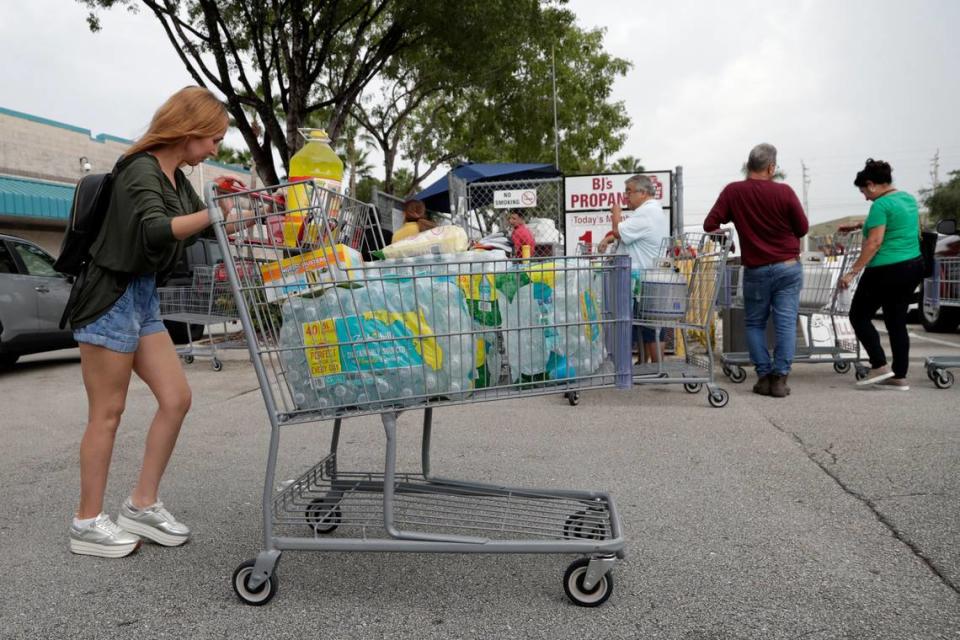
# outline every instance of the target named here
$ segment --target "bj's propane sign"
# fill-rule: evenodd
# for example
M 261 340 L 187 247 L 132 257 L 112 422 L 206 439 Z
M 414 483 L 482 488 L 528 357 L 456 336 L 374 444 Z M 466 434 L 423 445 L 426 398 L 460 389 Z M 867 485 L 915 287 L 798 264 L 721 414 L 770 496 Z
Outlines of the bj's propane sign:
M 619 202 L 622 207 L 626 208 L 625 180 L 637 174 L 630 173 L 570 176 L 565 178 L 565 228 L 566 250 L 568 255 L 574 254 L 580 242 L 597 244 L 611 228 L 610 209 L 615 202 Z M 657 189 L 655 197 L 668 213 L 671 208 L 671 171 L 657 171 L 640 174 L 649 177 Z

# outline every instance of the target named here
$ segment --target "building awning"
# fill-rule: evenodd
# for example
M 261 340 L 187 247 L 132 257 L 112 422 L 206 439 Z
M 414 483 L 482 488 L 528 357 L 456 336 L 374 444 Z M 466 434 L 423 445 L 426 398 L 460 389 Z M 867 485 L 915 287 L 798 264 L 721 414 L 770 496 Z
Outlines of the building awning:
M 67 221 L 75 189 L 74 185 L 64 184 L 11 176 L 0 175 L 0 215 L 48 222 Z

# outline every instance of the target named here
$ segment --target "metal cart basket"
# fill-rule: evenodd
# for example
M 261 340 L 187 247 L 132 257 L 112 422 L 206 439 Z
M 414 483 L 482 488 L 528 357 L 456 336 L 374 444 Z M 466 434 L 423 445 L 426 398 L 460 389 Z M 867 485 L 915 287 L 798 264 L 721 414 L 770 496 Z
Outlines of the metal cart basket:
M 188 344 L 177 348 L 177 353 L 187 364 L 191 364 L 197 356 L 210 356 L 213 371 L 221 371 L 222 363 L 217 354 L 218 349 L 235 348 L 245 348 L 244 342 L 231 336 L 226 324 L 239 321 L 236 305 L 228 283 L 225 279 L 218 281 L 215 267 L 205 266 L 195 266 L 192 281 L 190 286 L 159 287 L 160 317 L 163 319 L 204 326 L 208 333 L 208 346 L 202 346 L 194 344 L 191 330 L 187 330 Z M 215 326 L 221 326 L 222 330 L 219 340 L 214 331 Z
M 932 277 L 925 279 L 923 285 L 923 304 L 925 308 L 939 309 L 944 307 L 955 308 L 960 307 L 960 257 L 942 257 L 935 260 Z M 960 355 L 944 355 L 942 356 L 930 356 L 925 359 L 924 366 L 928 376 L 937 388 L 944 389 L 951 387 L 954 382 L 954 374 L 948 369 L 960 367 Z
M 242 601 L 255 605 L 267 603 L 277 591 L 276 565 L 283 550 L 473 553 L 567 553 L 585 556 L 569 565 L 563 579 L 564 590 L 577 605 L 598 606 L 613 592 L 612 566 L 623 556 L 624 539 L 614 499 L 605 492 L 550 489 L 533 490 L 436 477 L 429 466 L 433 407 L 605 387 L 630 387 L 629 333 L 630 329 L 629 261 L 625 256 L 565 257 L 521 261 L 467 253 L 363 262 L 362 257 L 383 244 L 379 224 L 371 207 L 307 181 L 236 194 L 206 196 L 271 426 L 271 434 L 263 492 L 263 550 L 236 569 L 231 583 Z M 290 483 L 275 491 L 279 442 L 285 426 L 333 420 L 330 451 Z M 355 471 L 340 469 L 337 452 L 344 418 L 380 413 L 387 442 L 383 470 Z M 423 409 L 420 471 L 402 472 L 397 469 L 397 420 L 402 410 Z M 240 256 L 253 255 L 261 265 L 259 278 L 233 266 Z M 287 212 L 267 210 L 265 193 L 286 192 Z M 224 221 L 223 209 L 242 210 L 242 230 Z M 263 231 L 279 218 L 287 231 L 280 240 Z
M 636 364 L 633 368 L 633 384 L 682 384 L 688 393 L 697 393 L 705 384 L 709 404 L 714 407 L 725 407 L 729 401 L 729 393 L 715 384 L 713 343 L 715 327 L 715 308 L 731 243 L 730 231 L 722 231 L 715 233 L 686 233 L 664 239 L 660 256 L 665 256 L 665 261 L 656 268 L 642 270 L 633 274 L 634 310 L 633 326 L 653 328 L 658 334 L 665 329 L 673 331 L 676 352 L 683 356 L 666 362 L 660 352 L 659 362 Z
M 840 233 L 816 240 L 819 251 L 802 257 L 803 281 L 799 302 L 799 331 L 803 340 L 798 343 L 793 363 L 831 363 L 836 373 L 845 374 L 854 366 L 857 380 L 863 379 L 869 370 L 862 362 L 864 358 L 858 341 L 851 331 L 843 331 L 848 326 L 843 318 L 848 314 L 858 279 L 846 290 L 837 289 L 838 278 L 848 271 L 860 255 L 862 236 L 860 230 L 848 233 Z M 721 305 L 743 309 L 742 267 L 734 266 L 727 269 Z M 748 377 L 743 367 L 752 363 L 748 352 L 726 352 L 721 355 L 722 371 L 735 383 L 742 383 Z

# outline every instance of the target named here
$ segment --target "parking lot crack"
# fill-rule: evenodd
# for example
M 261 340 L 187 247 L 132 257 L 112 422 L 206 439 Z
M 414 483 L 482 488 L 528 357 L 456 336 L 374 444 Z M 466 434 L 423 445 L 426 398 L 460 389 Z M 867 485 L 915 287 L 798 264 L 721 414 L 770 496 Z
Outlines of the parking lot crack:
M 894 538 L 908 548 L 912 554 L 928 568 L 942 583 L 958 595 L 960 595 L 960 586 L 950 579 L 919 547 L 902 532 L 880 510 L 875 500 L 856 491 L 850 487 L 834 472 L 823 462 L 819 459 L 799 435 L 778 424 L 774 420 L 767 418 L 768 422 L 776 429 L 796 442 L 808 459 L 816 465 L 841 488 L 844 492 L 857 500 L 867 507 L 881 524 L 890 531 Z

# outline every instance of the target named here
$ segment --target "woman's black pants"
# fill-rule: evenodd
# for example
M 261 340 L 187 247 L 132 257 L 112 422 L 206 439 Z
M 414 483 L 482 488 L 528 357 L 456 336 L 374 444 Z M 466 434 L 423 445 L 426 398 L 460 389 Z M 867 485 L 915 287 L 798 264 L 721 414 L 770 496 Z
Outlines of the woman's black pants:
M 909 340 L 906 322 L 908 307 L 912 300 L 914 291 L 922 279 L 922 259 L 916 259 L 865 269 L 856 288 L 849 315 L 851 323 L 858 339 L 863 346 L 873 368 L 884 366 L 887 362 L 879 335 L 872 321 L 878 310 L 882 309 L 884 321 L 888 334 L 892 352 L 892 370 L 896 378 L 904 378 L 908 372 Z

